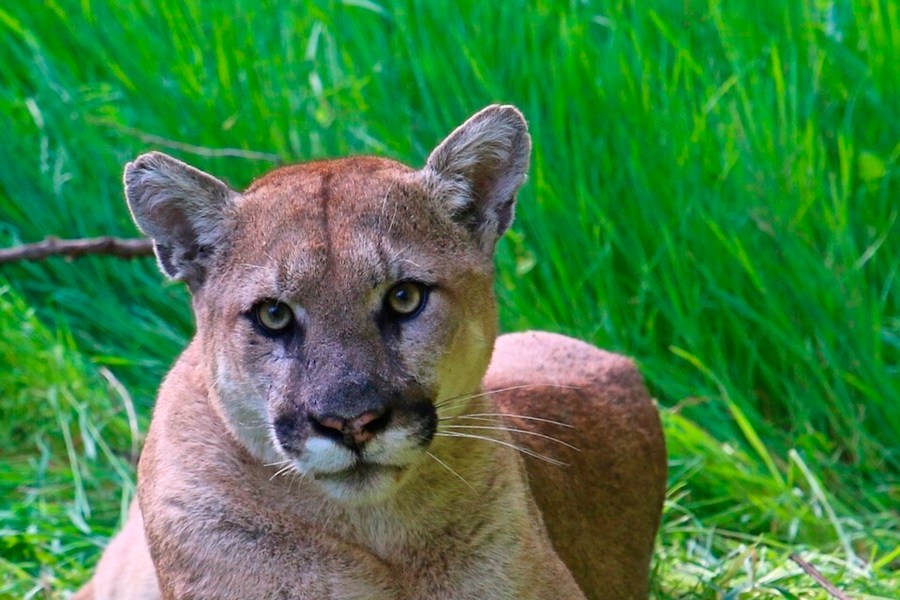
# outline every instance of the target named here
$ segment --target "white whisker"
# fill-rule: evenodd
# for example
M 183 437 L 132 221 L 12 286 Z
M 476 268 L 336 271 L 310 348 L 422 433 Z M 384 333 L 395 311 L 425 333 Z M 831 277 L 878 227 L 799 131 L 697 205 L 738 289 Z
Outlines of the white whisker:
M 290 497 L 294 483 L 297 482 L 301 485 L 307 473 L 300 473 L 297 469 L 293 469 L 291 478 L 289 481 L 288 494 Z
M 566 423 L 545 418 L 524 415 L 503 413 L 473 413 L 471 414 L 463 414 L 458 416 L 442 418 L 438 420 L 445 421 L 449 421 L 457 419 L 469 419 L 473 420 L 495 422 L 491 417 L 514 418 L 545 423 L 567 428 L 574 429 L 574 426 Z
M 263 270 L 267 268 L 265 265 L 261 265 L 250 263 L 239 263 L 240 266 L 255 269 Z
M 473 439 L 496 443 L 496 444 L 510 448 L 521 453 L 557 466 L 570 466 L 569 464 L 538 453 L 505 441 L 485 436 L 455 432 L 440 431 L 435 434 L 439 436 Z
M 512 433 L 518 433 L 543 438 L 580 452 L 580 449 L 566 442 L 542 433 L 526 430 L 501 426 L 467 425 L 455 425 L 449 424 L 445 426 L 454 429 L 467 429 L 504 431 Z
M 429 451 L 426 451 L 427 455 L 433 459 L 461 481 L 472 490 L 475 491 L 474 487 L 464 478 L 457 472 L 448 465 L 443 461 Z
M 392 182 L 385 194 L 383 198 L 380 217 L 384 217 L 385 212 L 389 196 L 394 188 L 395 184 Z M 399 204 L 395 204 L 393 212 L 387 230 L 386 238 L 390 238 L 399 207 Z
M 269 479 L 270 482 L 277 477 L 284 474 L 294 470 L 293 464 L 287 464 L 273 474 Z
M 466 394 L 461 394 L 440 400 L 435 403 L 436 408 L 444 407 L 449 402 L 457 400 L 465 401 L 483 397 L 487 397 L 496 394 L 523 389 L 540 388 L 575 389 L 580 389 L 576 386 L 572 386 L 561 384 L 541 383 L 539 384 L 525 384 L 503 388 L 494 389 L 481 391 L 476 393 Z
M 474 399 L 470 398 L 463 398 L 434 405 L 437 412 L 457 409 L 472 407 L 478 410 L 488 410 L 496 408 L 490 398 L 478 398 Z

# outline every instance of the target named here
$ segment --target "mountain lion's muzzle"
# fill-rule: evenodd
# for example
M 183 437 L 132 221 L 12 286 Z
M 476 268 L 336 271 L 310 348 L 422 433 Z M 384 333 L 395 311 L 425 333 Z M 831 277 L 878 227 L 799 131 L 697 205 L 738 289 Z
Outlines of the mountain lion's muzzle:
M 437 422 L 436 410 L 428 395 L 416 384 L 400 391 L 357 372 L 330 378 L 331 383 L 304 382 L 305 393 L 293 401 L 277 403 L 279 407 L 272 420 L 275 446 L 298 472 L 321 483 L 329 494 L 348 500 L 365 500 L 373 494 L 377 497 L 397 483 L 400 477 L 424 455 L 435 434 Z

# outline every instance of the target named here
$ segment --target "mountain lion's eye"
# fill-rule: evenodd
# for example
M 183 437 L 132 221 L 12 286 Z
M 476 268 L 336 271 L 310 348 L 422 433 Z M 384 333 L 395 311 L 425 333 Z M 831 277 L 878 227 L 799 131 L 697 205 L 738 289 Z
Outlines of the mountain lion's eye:
M 417 282 L 408 281 L 397 284 L 389 291 L 385 299 L 385 305 L 387 310 L 395 316 L 401 318 L 411 318 L 417 315 L 423 308 L 427 300 L 428 290 L 423 284 Z
M 281 303 L 276 300 L 268 299 L 261 302 L 256 306 L 255 310 L 257 321 L 263 329 L 270 333 L 281 333 L 293 324 L 294 317 L 290 308 L 285 304 Z

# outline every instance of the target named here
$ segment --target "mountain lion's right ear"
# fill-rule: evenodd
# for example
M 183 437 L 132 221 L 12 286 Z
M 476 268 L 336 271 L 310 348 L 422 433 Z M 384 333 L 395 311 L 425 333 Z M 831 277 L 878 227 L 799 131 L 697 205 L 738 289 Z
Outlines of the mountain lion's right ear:
M 512 106 L 491 105 L 475 114 L 450 134 L 430 155 L 423 170 L 426 184 L 433 194 L 441 198 L 454 219 L 469 230 L 476 242 L 485 250 L 492 251 L 498 239 L 509 226 L 513 218 L 517 191 L 525 181 L 530 158 L 531 142 L 526 122 L 519 110 Z
M 133 218 L 139 229 L 153 240 L 154 248 L 160 267 L 164 274 L 175 280 L 184 280 L 193 291 L 203 283 L 214 249 L 222 243 L 227 230 L 228 217 L 238 194 L 221 181 L 163 153 L 152 152 L 143 155 L 125 166 L 124 177 L 125 194 Z

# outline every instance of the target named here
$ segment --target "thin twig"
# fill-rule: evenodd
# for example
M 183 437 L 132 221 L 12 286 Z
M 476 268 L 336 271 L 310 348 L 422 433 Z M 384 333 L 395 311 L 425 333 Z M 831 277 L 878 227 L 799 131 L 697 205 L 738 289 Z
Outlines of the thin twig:
M 839 600 L 851 600 L 850 597 L 837 588 L 829 581 L 812 565 L 803 559 L 796 553 L 792 553 L 789 557 L 792 560 L 804 571 L 817 582 L 831 595 Z
M 211 148 L 177 141 L 137 129 L 110 122 L 106 119 L 87 119 L 91 123 L 111 128 L 133 136 L 146 143 L 205 157 L 229 157 L 278 163 L 282 162 L 282 157 L 278 154 L 233 148 Z
M 148 239 L 142 238 L 122 239 L 107 236 L 103 237 L 65 240 L 50 236 L 40 242 L 15 246 L 10 248 L 0 249 L 0 264 L 25 260 L 30 261 L 42 260 L 50 257 L 61 256 L 72 259 L 88 255 L 104 255 L 127 259 L 149 256 L 153 254 L 152 242 Z

